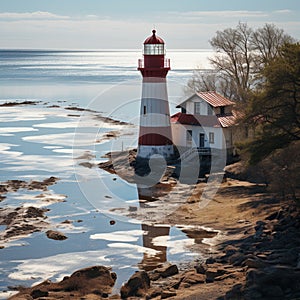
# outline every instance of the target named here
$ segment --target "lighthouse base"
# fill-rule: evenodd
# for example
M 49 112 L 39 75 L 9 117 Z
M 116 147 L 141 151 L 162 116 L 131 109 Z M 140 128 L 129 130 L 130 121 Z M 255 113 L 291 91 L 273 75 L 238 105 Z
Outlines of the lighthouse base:
M 160 155 L 167 159 L 174 155 L 174 150 L 173 145 L 169 145 L 153 146 L 139 145 L 138 148 L 137 156 L 143 158 L 149 158 L 153 155 Z

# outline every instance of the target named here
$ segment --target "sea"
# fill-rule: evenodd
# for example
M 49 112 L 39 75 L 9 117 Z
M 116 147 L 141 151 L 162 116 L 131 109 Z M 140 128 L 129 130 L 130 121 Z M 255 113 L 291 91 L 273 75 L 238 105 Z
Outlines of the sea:
M 108 173 L 94 166 L 106 159 L 102 156 L 113 150 L 122 150 L 136 146 L 137 140 L 135 136 L 138 122 L 142 78 L 137 69 L 137 60 L 143 56 L 141 50 L 111 50 L 95 51 L 35 50 L 0 50 L 0 182 L 11 180 L 41 180 L 54 176 L 60 179 L 55 185 L 49 186 L 47 191 L 41 191 L 21 189 L 7 194 L 5 199 L 0 202 L 0 209 L 34 206 L 48 209 L 46 214 L 47 220 L 55 230 L 59 229 L 69 237 L 64 241 L 49 240 L 43 232 L 38 232 L 9 241 L 0 252 L 0 299 L 5 299 L 14 293 L 13 287 L 33 285 L 46 279 L 58 280 L 80 268 L 98 264 L 110 266 L 117 274 L 116 290 L 140 267 L 141 263 L 154 261 L 180 263 L 188 262 L 201 255 L 188 249 L 195 242 L 185 234 L 181 226 L 158 225 L 145 227 L 140 221 L 118 213 L 118 209 L 139 206 L 139 194 L 136 185 L 125 181 L 117 175 Z M 168 50 L 167 55 L 171 61 L 171 69 L 168 75 L 168 90 L 171 114 L 176 112 L 176 106 L 186 95 L 185 88 L 195 69 L 210 69 L 209 59 L 213 54 L 212 50 L 199 49 L 190 50 Z M 101 117 L 107 117 L 121 122 L 107 122 Z M 1 105 L 9 103 L 21 103 L 25 101 L 30 104 L 16 105 Z M 106 133 L 116 132 L 116 137 L 110 139 Z M 5 230 L 5 226 L 0 224 L 0 232 Z M 125 137 L 120 143 L 119 136 Z

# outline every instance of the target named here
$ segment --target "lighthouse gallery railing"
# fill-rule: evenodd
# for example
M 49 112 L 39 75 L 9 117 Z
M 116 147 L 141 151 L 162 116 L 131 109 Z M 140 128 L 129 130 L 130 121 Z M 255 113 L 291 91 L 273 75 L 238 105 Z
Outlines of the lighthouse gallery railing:
M 162 68 L 170 68 L 170 60 L 169 58 L 165 58 L 164 60 L 164 64 Z M 138 62 L 138 68 L 144 68 L 144 59 L 139 59 Z

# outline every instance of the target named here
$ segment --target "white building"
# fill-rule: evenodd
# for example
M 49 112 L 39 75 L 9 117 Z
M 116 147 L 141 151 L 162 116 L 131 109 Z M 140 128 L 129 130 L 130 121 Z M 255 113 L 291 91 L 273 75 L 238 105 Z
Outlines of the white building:
M 236 119 L 233 111 L 233 107 L 235 103 L 215 92 L 197 92 L 177 106 L 177 108 L 181 108 L 181 112 L 176 113 L 175 115 L 171 116 L 171 122 L 173 142 L 177 147 L 192 148 L 198 148 L 199 152 L 209 151 L 209 149 L 227 150 L 227 154 L 232 154 L 233 148 L 233 125 Z

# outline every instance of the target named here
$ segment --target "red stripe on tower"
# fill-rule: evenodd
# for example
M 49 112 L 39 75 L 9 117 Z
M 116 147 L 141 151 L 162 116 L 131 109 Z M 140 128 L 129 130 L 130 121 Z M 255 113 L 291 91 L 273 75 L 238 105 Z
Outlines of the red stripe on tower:
M 141 157 L 148 158 L 154 154 L 159 154 L 168 159 L 174 152 L 172 141 L 169 107 L 167 89 L 166 78 L 167 74 L 170 69 L 170 60 L 165 58 L 164 42 L 160 37 L 156 36 L 156 31 L 152 30 L 153 34 L 144 41 L 144 46 L 143 59 L 139 59 L 138 64 L 138 69 L 141 73 L 143 77 L 142 93 L 140 115 L 140 128 L 139 135 L 138 156 Z

